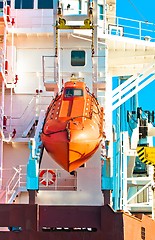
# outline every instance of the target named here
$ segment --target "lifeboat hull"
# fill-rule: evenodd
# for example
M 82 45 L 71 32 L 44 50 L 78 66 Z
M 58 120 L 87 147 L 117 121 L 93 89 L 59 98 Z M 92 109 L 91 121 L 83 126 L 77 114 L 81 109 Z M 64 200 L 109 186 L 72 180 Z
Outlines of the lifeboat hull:
M 80 140 L 75 142 L 66 140 L 66 138 L 65 137 L 63 141 L 63 136 L 62 136 L 60 141 L 59 139 L 55 140 L 46 139 L 42 138 L 42 140 L 47 151 L 52 158 L 64 169 L 69 172 L 71 172 L 81 166 L 95 153 L 99 146 L 100 142 L 99 140 L 91 140 L 93 141 L 88 140 L 82 141 L 82 145 Z
M 55 98 L 49 107 L 47 111 L 46 117 L 43 128 L 43 131 L 41 135 L 41 139 L 45 148 L 51 157 L 64 169 L 69 172 L 73 171 L 84 164 L 95 152 L 98 148 L 102 139 L 103 109 L 99 107 L 98 103 L 94 96 L 90 95 L 84 84 L 73 84 L 69 82 L 70 85 L 66 84 L 63 92 Z M 82 89 L 82 96 L 73 96 L 65 97 L 65 90 Z

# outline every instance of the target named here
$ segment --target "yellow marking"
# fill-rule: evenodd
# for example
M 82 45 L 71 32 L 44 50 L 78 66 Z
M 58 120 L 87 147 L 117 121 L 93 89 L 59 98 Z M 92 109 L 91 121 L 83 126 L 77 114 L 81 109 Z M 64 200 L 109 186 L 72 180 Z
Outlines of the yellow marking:
M 137 153 L 140 160 L 145 163 L 151 165 L 155 166 L 155 147 L 137 147 Z

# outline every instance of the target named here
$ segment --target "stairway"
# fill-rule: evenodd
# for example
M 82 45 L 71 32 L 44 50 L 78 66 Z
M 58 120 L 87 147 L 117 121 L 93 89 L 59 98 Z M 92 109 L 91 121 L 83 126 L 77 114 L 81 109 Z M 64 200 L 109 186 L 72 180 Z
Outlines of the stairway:
M 150 65 L 140 73 L 132 76 L 125 81 L 120 85 L 113 90 L 112 93 L 112 110 L 114 110 L 120 106 L 125 102 L 132 97 L 142 89 L 152 82 L 155 78 L 155 64 L 153 63 L 154 64 Z

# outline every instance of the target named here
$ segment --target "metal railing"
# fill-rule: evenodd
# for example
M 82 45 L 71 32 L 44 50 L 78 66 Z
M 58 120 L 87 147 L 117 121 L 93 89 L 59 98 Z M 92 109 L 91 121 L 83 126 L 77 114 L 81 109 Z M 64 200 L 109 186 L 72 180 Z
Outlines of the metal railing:
M 14 201 L 13 200 L 17 197 L 16 196 L 20 190 L 21 187 L 24 187 L 24 190 L 26 190 L 26 184 L 25 186 L 26 178 L 26 166 L 22 165 L 18 165 L 16 169 L 14 166 L 14 172 L 13 176 L 9 179 L 6 185 L 6 203 L 10 203 Z
M 42 172 L 45 172 L 45 174 L 43 177 L 39 177 L 39 189 L 42 190 L 48 190 L 46 189 L 52 190 L 61 191 L 59 190 L 66 191 L 64 190 L 70 191 L 68 190 L 75 191 L 77 190 L 77 175 L 71 175 L 63 170 L 59 170 L 59 169 L 52 170 L 55 174 L 56 177 L 54 179 L 53 177 L 51 173 L 50 174 L 50 169 L 41 169 L 40 172 L 40 176 Z
M 48 80 L 54 83 L 55 82 L 54 79 L 54 60 L 55 56 L 54 55 L 52 56 L 42 56 L 42 63 L 43 79 L 43 80 L 44 85 L 47 81 L 48 83 Z
M 112 104 L 113 102 L 112 110 L 114 110 L 130 98 L 137 93 L 146 86 L 153 81 L 154 81 L 155 77 L 155 65 L 153 64 L 151 65 L 150 65 L 145 69 L 138 75 L 134 75 L 120 85 L 112 91 Z
M 36 120 L 38 120 L 37 118 L 40 111 L 42 110 L 46 110 L 52 99 L 52 97 L 50 96 L 48 96 L 34 95 L 29 101 L 27 105 L 22 107 L 20 112 L 18 114 L 12 113 L 12 116 L 8 115 L 5 113 L 7 120 L 4 132 L 4 136 L 8 139 L 10 132 L 11 134 L 11 130 L 16 129 L 16 137 L 20 138 L 25 137 L 26 137 L 26 131 L 32 127 L 35 123 Z M 17 95 L 13 95 L 13 101 L 15 101 L 17 96 L 19 103 L 20 101 L 20 97 L 23 98 L 23 96 Z
M 0 202 L 11 203 L 12 203 L 21 192 L 25 192 L 27 191 L 26 184 L 26 169 L 27 169 L 26 165 L 20 165 L 16 167 L 13 167 L 13 169 L 3 169 L 4 178 L 3 179 L 3 186 L 0 193 Z M 55 178 L 52 178 L 52 176 L 50 173 L 51 169 L 40 169 L 39 174 L 40 175 L 39 180 L 39 188 L 40 190 L 59 191 L 76 191 L 77 189 L 77 175 L 72 175 L 63 170 L 55 169 L 51 171 L 55 173 Z
M 141 21 L 128 18 L 121 17 L 105 14 L 107 15 L 101 14 L 99 14 L 98 24 L 99 30 L 100 31 L 104 34 L 111 34 L 118 35 L 124 37 L 126 37 L 154 42 L 155 40 L 155 24 L 147 21 Z M 32 29 L 45 29 L 50 32 L 54 31 L 53 30 L 53 27 L 55 23 L 51 22 L 53 21 L 53 9 L 19 9 L 11 9 L 11 15 L 16 19 L 14 27 L 23 29 L 30 28 L 32 32 L 33 31 Z M 104 20 L 99 20 L 102 19 Z
M 15 9 L 11 9 L 11 16 L 16 19 L 14 26 L 15 28 L 28 29 L 26 28 L 37 29 L 46 29 L 49 33 L 50 31 L 51 33 L 54 22 L 53 24 L 53 16 L 52 18 L 53 13 L 53 9 Z
M 111 16 L 112 15 L 108 16 L 107 14 L 107 28 L 105 32 L 105 33 L 117 35 L 121 35 L 124 37 L 132 38 L 141 40 L 150 41 L 155 41 L 155 24 L 147 21 L 141 21 L 127 18 Z M 113 24 L 114 23 L 116 24 Z

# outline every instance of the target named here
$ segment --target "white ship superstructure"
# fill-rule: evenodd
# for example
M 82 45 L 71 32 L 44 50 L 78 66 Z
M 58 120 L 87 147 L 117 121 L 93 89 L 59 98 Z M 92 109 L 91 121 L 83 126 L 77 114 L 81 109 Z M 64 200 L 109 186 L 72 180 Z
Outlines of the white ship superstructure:
M 0 168 L 1 203 L 10 203 L 23 204 L 35 201 L 36 204 L 58 206 L 101 206 L 108 203 L 116 210 L 123 210 L 133 213 L 145 212 L 153 217 L 153 166 L 147 165 L 147 173 L 141 174 L 133 174 L 137 153 L 136 149 L 140 139 L 140 119 L 129 138 L 129 134 L 120 127 L 122 115 L 127 114 L 120 109 L 127 100 L 133 99 L 133 111 L 138 107 L 136 100 L 139 91 L 149 84 L 155 79 L 154 72 L 154 60 L 155 38 L 153 30 L 154 24 L 123 18 L 116 16 L 116 0 L 73 1 L 25 0 L 14 0 L 12 1 L 1 1 L 0 32 L 1 60 L 0 82 L 1 86 L 0 107 L 1 113 Z M 82 167 L 72 174 L 65 171 L 49 157 L 48 153 L 44 150 L 42 158 L 40 161 L 42 146 L 39 141 L 39 137 L 44 120 L 46 109 L 57 92 L 61 90 L 64 82 L 68 81 L 72 77 L 83 79 L 98 99 L 105 111 L 104 134 L 103 142 L 100 148 L 90 160 Z M 153 146 L 152 142 L 153 130 L 152 126 L 150 132 L 146 137 L 149 147 Z M 39 189 L 35 196 L 30 192 L 37 190 L 33 185 L 33 179 L 35 185 L 39 179 Z M 120 81 L 118 86 L 113 89 L 113 83 L 117 77 Z M 113 124 L 113 115 L 117 112 L 116 124 Z M 117 142 L 116 151 L 114 151 L 115 140 Z M 33 164 L 35 169 L 31 168 Z

